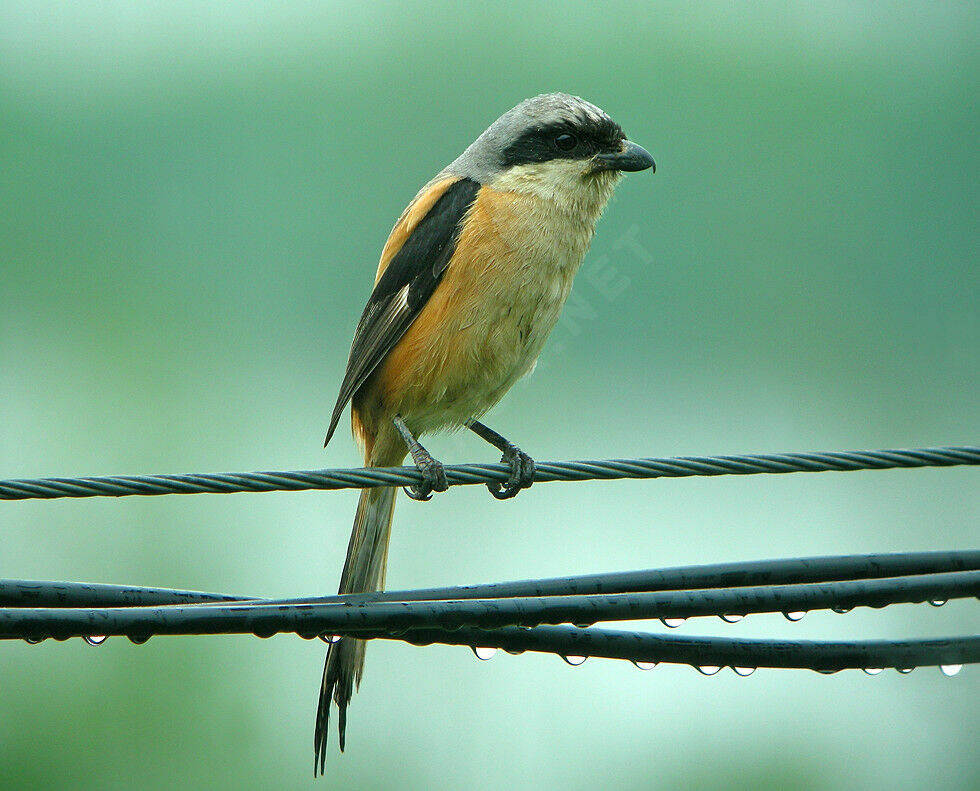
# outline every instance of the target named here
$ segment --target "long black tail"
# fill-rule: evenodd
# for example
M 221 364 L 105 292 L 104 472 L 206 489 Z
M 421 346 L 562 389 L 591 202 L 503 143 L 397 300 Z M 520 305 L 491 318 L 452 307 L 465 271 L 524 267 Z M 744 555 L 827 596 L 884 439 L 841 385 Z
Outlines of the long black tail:
M 370 592 L 382 590 L 384 586 L 390 530 L 397 488 L 371 488 L 361 492 L 339 590 L 341 594 Z M 331 699 L 338 705 L 339 746 L 342 752 L 345 746 L 346 710 L 354 691 L 359 684 L 363 672 L 365 649 L 365 641 L 348 638 L 342 638 L 328 649 L 323 675 L 316 718 L 314 742 L 314 776 L 324 773 Z

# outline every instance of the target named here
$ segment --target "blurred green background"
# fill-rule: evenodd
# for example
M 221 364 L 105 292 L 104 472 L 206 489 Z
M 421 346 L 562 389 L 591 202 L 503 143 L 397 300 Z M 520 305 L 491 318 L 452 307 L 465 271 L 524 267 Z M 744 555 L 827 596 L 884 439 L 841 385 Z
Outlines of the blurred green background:
M 124 3 L 0 4 L 0 477 L 306 468 L 359 463 L 346 431 L 320 448 L 349 346 L 388 229 L 414 191 L 513 103 L 542 91 L 568 90 L 601 105 L 656 157 L 659 171 L 628 176 L 607 211 L 574 292 L 574 311 L 557 328 L 538 368 L 486 420 L 539 459 L 848 449 L 970 443 L 978 441 L 978 99 L 980 12 L 976 3 L 531 4 Z M 978 788 L 979 672 L 970 666 L 952 680 L 929 668 L 904 676 L 773 671 L 705 678 L 686 666 L 641 673 L 628 664 L 595 659 L 576 669 L 549 655 L 500 656 L 479 663 L 467 649 L 374 643 L 350 715 L 347 754 L 339 757 L 332 737 L 325 788 Z M 542 485 L 502 505 L 480 487 L 457 489 L 423 506 L 403 500 L 396 512 L 388 580 L 391 587 L 428 586 L 767 557 L 977 547 L 979 501 L 975 469 Z M 140 648 L 124 641 L 0 645 L 0 784 L 5 788 L 311 788 L 312 724 L 325 647 L 286 636 L 264 641 L 246 637 L 156 638 Z M 287 597 L 335 591 L 357 494 L 345 492 L 4 503 L 0 509 L 0 576 L 147 584 Z M 977 632 L 977 602 L 812 615 L 794 625 L 777 616 L 685 625 L 679 633 L 806 637 L 895 637 Z M 446 462 L 496 459 L 477 438 L 433 436 L 427 445 Z

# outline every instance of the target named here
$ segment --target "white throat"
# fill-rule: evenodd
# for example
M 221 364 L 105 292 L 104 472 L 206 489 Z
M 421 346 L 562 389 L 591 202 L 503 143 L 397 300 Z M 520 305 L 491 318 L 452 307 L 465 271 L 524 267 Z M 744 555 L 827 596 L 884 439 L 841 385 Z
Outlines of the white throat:
M 595 223 L 609 199 L 620 176 L 618 172 L 606 171 L 589 175 L 586 163 L 580 160 L 556 159 L 545 162 L 514 165 L 498 175 L 489 186 L 498 191 L 520 193 L 544 199 L 554 204 L 556 208 L 580 221 Z

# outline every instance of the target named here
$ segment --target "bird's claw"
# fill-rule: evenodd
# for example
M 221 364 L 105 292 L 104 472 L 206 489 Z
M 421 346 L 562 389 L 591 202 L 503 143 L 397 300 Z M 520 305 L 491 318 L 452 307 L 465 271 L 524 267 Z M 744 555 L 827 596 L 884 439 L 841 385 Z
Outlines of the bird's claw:
M 442 463 L 435 459 L 430 458 L 417 464 L 419 470 L 422 476 L 422 482 L 403 487 L 407 496 L 414 500 L 424 502 L 430 500 L 433 492 L 442 492 L 448 490 L 448 481 Z
M 510 476 L 505 483 L 495 482 L 487 483 L 486 485 L 491 494 L 498 500 L 510 499 L 523 489 L 528 488 L 533 484 L 535 473 L 535 462 L 530 456 L 522 451 L 516 446 L 512 446 L 503 453 L 500 463 L 507 464 L 510 468 Z

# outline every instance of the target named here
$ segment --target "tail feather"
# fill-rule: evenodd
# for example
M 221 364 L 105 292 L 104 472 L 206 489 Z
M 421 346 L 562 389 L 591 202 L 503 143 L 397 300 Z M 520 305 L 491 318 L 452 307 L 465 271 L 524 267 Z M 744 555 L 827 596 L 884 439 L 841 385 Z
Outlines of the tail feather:
M 371 488 L 361 492 L 340 585 L 339 594 L 381 591 L 384 587 L 390 529 L 397 489 L 391 488 Z M 363 672 L 365 649 L 365 641 L 350 638 L 343 638 L 329 646 L 324 669 L 316 718 L 314 742 L 314 776 L 324 773 L 331 699 L 337 704 L 339 712 L 338 722 L 340 750 L 345 748 L 346 710 L 354 691 L 359 684 Z

